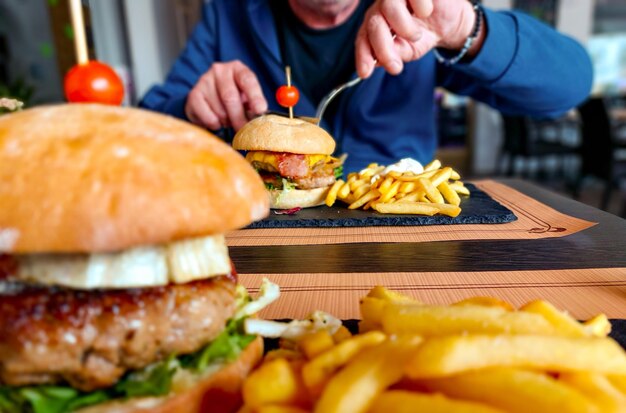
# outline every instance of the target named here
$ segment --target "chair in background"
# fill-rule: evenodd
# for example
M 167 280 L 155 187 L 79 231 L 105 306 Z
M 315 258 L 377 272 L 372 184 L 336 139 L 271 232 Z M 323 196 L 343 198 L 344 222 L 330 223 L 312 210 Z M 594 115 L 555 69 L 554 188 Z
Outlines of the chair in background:
M 616 136 L 617 125 L 612 123 L 606 102 L 603 98 L 590 98 L 578 108 L 582 125 L 582 137 L 581 154 L 582 164 L 580 176 L 575 186 L 574 195 L 578 196 L 585 177 L 591 175 L 605 181 L 605 187 L 599 208 L 607 209 L 614 189 L 618 188 L 620 180 L 626 178 L 626 157 L 620 157 L 620 152 L 626 152 L 626 141 L 619 141 Z
M 568 135 L 572 128 L 577 126 L 574 119 L 567 117 L 555 120 L 542 121 L 523 116 L 512 116 L 502 115 L 504 135 L 500 166 L 506 158 L 507 160 L 506 176 L 513 176 L 514 172 L 517 159 L 529 160 L 536 159 L 540 161 L 539 173 L 545 172 L 545 166 L 540 164 L 547 156 L 556 159 L 560 162 L 556 169 L 565 175 L 565 159 L 573 157 L 578 155 L 578 149 L 577 142 L 572 142 Z M 525 173 L 529 174 L 527 167 Z

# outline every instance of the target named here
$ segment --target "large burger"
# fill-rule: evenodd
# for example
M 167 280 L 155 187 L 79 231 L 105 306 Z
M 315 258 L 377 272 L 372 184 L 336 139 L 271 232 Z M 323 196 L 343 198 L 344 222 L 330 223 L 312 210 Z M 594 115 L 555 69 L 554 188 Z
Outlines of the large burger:
M 78 410 L 89 412 L 164 412 L 231 411 L 236 406 L 241 380 L 262 355 L 262 343 L 242 331 L 241 319 L 246 316 L 245 293 L 240 290 L 222 234 L 264 217 L 268 212 L 267 194 L 257 174 L 239 154 L 207 132 L 172 118 L 140 110 L 96 105 L 61 105 L 33 109 L 0 117 L 0 412 L 58 413 Z
M 292 119 L 272 114 L 259 117 L 244 125 L 234 137 L 233 144 L 234 149 L 247 151 L 246 158 L 260 174 L 270 194 L 270 207 L 277 209 L 303 208 L 321 205 L 324 201 L 328 191 L 338 177 L 342 175 L 342 163 L 340 159 L 331 156 L 335 149 L 335 141 L 325 130 L 307 121 L 296 118 Z

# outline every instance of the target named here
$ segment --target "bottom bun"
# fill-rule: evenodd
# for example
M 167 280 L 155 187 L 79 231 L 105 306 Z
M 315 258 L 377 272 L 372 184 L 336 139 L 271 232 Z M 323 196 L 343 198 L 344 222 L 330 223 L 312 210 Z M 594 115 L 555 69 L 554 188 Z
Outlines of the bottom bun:
M 162 397 L 146 397 L 127 400 L 110 402 L 83 409 L 76 413 L 174 413 L 198 413 L 202 412 L 221 413 L 229 413 L 236 412 L 242 404 L 241 387 L 245 378 L 261 359 L 263 354 L 263 339 L 259 337 L 244 349 L 237 360 L 224 366 L 214 373 L 205 378 L 198 379 L 192 386 L 182 391 Z
M 330 188 L 329 186 L 307 190 L 300 190 L 294 189 L 284 192 L 281 190 L 270 190 L 270 209 L 289 209 L 298 207 L 305 208 L 317 206 L 324 204 L 328 192 Z

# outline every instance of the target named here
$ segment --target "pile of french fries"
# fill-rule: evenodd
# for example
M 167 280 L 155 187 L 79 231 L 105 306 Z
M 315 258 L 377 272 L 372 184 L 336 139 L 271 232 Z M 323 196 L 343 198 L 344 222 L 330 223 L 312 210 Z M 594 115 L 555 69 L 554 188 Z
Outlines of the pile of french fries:
M 447 306 L 426 305 L 411 298 L 376 286 L 360 303 L 362 319 L 359 334 L 353 335 L 343 327 L 316 330 L 282 341 L 281 348 L 268 352 L 260 367 L 251 374 L 243 386 L 244 406 L 239 413 L 363 412 L 488 413 L 505 412 L 548 413 L 587 412 L 626 412 L 626 352 L 608 336 L 611 325 L 603 314 L 581 323 L 544 300 L 533 301 L 518 309 L 496 298 L 472 298 Z
M 450 167 L 442 167 L 440 160 L 435 160 L 424 167 L 424 172 L 419 174 L 392 171 L 385 175 L 380 175 L 386 168 L 375 163 L 371 164 L 365 169 L 357 173 L 350 173 L 346 181 L 338 179 L 328 192 L 326 199 L 326 205 L 330 207 L 335 203 L 337 199 L 349 204 L 348 209 L 362 208 L 365 210 L 372 209 L 385 214 L 415 214 L 432 216 L 438 214 L 454 217 L 458 216 L 461 212 L 459 195 L 469 195 L 469 191 L 460 180 L 460 175 Z

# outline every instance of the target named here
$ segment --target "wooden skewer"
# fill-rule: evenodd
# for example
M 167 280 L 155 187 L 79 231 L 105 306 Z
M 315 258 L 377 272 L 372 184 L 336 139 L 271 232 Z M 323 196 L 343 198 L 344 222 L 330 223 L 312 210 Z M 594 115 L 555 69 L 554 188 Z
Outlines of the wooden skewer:
M 290 66 L 286 66 L 285 71 L 286 75 L 287 85 L 289 87 L 291 87 L 291 71 Z M 289 115 L 290 119 L 293 119 L 293 107 L 291 106 L 289 106 Z
M 72 22 L 77 61 L 79 65 L 83 65 L 87 64 L 89 59 L 86 38 L 85 27 L 82 7 L 81 0 L 69 0 Z

